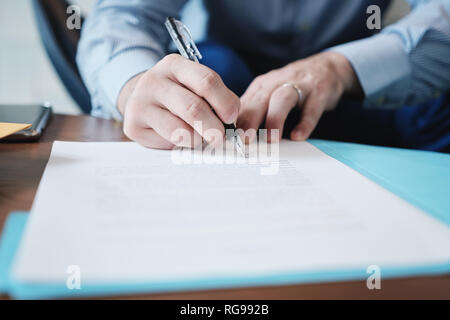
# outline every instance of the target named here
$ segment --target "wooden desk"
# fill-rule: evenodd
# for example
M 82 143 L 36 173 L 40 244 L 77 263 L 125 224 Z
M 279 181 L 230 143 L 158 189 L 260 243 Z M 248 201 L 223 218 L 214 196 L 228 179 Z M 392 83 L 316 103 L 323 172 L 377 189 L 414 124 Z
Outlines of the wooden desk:
M 123 134 L 119 123 L 86 116 L 73 116 L 53 115 L 49 125 L 39 143 L 19 144 L 10 144 L 0 143 L 0 231 L 9 212 L 20 210 L 30 210 L 34 196 L 49 156 L 53 140 L 78 141 L 115 141 L 126 140 Z M 385 280 L 381 281 L 382 290 L 368 290 L 365 281 L 361 281 L 267 287 L 168 293 L 134 296 L 130 298 L 173 299 L 391 299 L 395 298 L 404 299 L 450 299 L 450 275 L 444 276 L 422 277 Z

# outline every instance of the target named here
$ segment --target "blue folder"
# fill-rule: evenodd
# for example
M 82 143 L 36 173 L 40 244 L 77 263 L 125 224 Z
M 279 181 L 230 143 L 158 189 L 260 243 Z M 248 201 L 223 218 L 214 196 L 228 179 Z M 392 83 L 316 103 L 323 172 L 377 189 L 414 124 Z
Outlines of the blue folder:
M 262 276 L 247 275 L 219 278 L 203 278 L 168 280 L 162 279 L 158 282 L 95 284 L 82 285 L 80 290 L 68 290 L 65 283 L 54 285 L 43 283 L 26 284 L 15 282 L 11 277 L 12 263 L 27 220 L 28 214 L 24 212 L 17 212 L 9 215 L 5 225 L 0 243 L 0 292 L 8 293 L 15 298 L 24 299 L 129 294 L 207 289 L 291 284 L 366 279 L 368 275 L 364 266 L 350 270 L 312 270 L 304 272 L 295 272 L 280 274 L 269 274 Z M 450 155 L 430 152 L 370 146 L 319 140 L 310 140 L 312 144 L 332 157 L 342 162 L 407 201 L 450 226 Z M 444 274 L 450 273 L 450 260 L 441 264 L 406 266 L 381 266 L 382 278 L 401 277 L 421 275 Z

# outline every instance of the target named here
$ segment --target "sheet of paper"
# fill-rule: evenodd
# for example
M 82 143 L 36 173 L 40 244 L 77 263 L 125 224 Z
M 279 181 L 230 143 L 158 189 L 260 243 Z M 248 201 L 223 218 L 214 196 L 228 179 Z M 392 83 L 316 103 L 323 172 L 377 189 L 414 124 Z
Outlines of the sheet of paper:
M 20 131 L 28 128 L 31 127 L 31 124 L 10 123 L 4 122 L 0 122 L 0 139 Z
M 450 261 L 450 228 L 380 187 L 355 171 L 321 152 L 310 143 L 281 142 L 276 174 L 261 174 L 261 169 L 271 164 L 266 161 L 213 164 L 197 163 L 177 165 L 172 152 L 147 149 L 133 143 L 89 143 L 55 142 L 49 162 L 43 176 L 14 266 L 14 279 L 26 282 L 66 282 L 68 266 L 78 266 L 84 283 L 118 283 L 220 277 L 271 275 L 279 273 L 366 267 L 370 265 L 387 267 L 423 265 Z

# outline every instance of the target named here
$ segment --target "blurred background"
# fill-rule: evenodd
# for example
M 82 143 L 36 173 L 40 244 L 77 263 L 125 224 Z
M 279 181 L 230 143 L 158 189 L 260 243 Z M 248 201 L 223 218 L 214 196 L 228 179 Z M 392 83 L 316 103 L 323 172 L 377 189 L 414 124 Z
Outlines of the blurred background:
M 79 108 L 66 91 L 54 70 L 45 52 L 40 40 L 34 17 L 30 0 L 0 0 L 0 9 L 0 104 L 29 104 L 42 103 L 47 101 L 52 103 L 55 113 L 76 114 L 80 113 Z M 202 0 L 190 0 L 183 13 L 183 18 L 189 26 L 194 36 L 197 40 L 203 36 L 203 28 L 207 18 L 202 11 Z M 383 20 L 384 24 L 389 24 L 399 19 L 410 10 L 405 0 L 393 0 L 391 6 Z M 84 14 L 88 14 L 96 0 L 77 0 L 71 2 L 80 6 Z

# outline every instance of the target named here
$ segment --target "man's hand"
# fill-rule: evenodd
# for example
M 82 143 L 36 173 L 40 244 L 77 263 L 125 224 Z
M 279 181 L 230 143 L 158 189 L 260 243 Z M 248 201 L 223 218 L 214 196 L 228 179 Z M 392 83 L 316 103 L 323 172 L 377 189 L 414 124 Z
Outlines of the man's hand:
M 170 149 L 175 146 L 194 147 L 194 143 L 201 143 L 202 137 L 214 146 L 220 142 L 206 132 L 210 129 L 217 129 L 224 137 L 225 131 L 223 123 L 234 123 L 238 115 L 240 104 L 239 98 L 225 86 L 219 75 L 207 67 L 184 58 L 176 53 L 167 56 L 152 68 L 128 81 L 121 91 L 118 101 L 118 107 L 124 118 L 124 133 L 131 139 L 147 147 L 162 149 Z M 187 141 L 173 134 L 178 129 L 186 129 L 192 138 Z M 201 120 L 201 130 L 193 124 Z
M 324 52 L 305 59 L 294 62 L 280 69 L 274 70 L 255 79 L 241 98 L 241 108 L 237 124 L 243 130 L 253 129 L 246 134 L 246 142 L 248 143 L 254 140 L 256 131 L 264 121 L 268 132 L 267 136 L 270 142 L 271 134 L 271 129 L 279 129 L 279 136 L 274 138 L 276 142 L 281 139 L 284 124 L 288 115 L 292 108 L 297 107 L 302 108 L 302 117 L 300 122 L 291 133 L 291 139 L 301 141 L 308 138 L 316 126 L 323 112 L 334 108 L 341 97 L 345 93 L 350 93 L 356 95 L 363 95 L 359 82 L 351 65 L 347 59 L 340 54 L 332 52 Z M 294 85 L 302 91 L 303 101 L 299 101 L 298 91 L 292 86 L 282 86 L 286 83 Z

